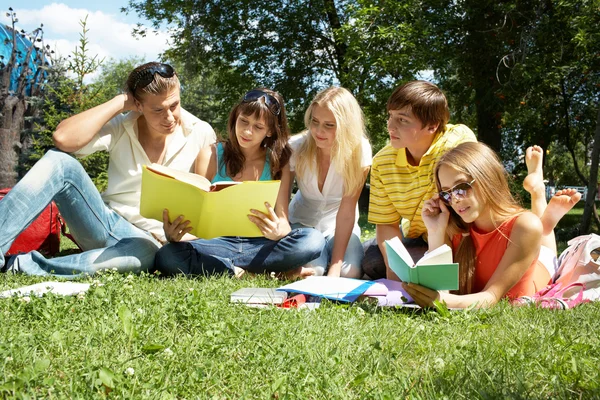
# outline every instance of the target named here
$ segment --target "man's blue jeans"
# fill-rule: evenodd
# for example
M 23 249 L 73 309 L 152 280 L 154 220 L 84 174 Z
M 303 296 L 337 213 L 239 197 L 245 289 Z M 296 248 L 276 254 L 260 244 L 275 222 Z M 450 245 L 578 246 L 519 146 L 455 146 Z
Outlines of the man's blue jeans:
M 200 239 L 189 241 L 169 243 L 162 247 L 156 255 L 155 268 L 165 276 L 181 274 L 206 276 L 224 274 L 234 275 L 233 266 L 238 267 L 253 273 L 274 272 L 286 272 L 302 266 L 319 256 L 325 244 L 323 234 L 311 228 L 293 229 L 286 237 L 278 241 L 274 241 L 261 237 L 256 238 L 234 237 L 221 237 L 208 240 Z
M 72 278 L 85 274 L 92 274 L 101 269 L 116 269 L 121 272 L 138 272 L 148 270 L 153 264 L 154 256 L 160 245 L 150 234 L 136 227 L 105 205 L 95 186 L 79 162 L 69 155 L 57 150 L 49 150 L 0 202 L 0 267 L 4 267 L 6 253 L 15 239 L 41 212 L 54 199 L 70 231 L 82 249 L 82 253 L 49 259 L 44 258 L 38 251 L 18 255 L 10 270 L 32 275 L 53 275 Z

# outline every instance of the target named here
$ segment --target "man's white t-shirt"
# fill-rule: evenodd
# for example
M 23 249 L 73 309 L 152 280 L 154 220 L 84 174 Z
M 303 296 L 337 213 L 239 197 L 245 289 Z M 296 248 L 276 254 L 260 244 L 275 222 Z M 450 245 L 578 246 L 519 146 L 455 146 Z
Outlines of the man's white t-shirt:
M 140 202 L 142 166 L 152 164 L 139 141 L 137 119 L 142 115 L 136 111 L 126 114 L 119 114 L 109 121 L 94 137 L 91 142 L 73 154 L 79 157 L 85 156 L 98 151 L 107 151 L 109 155 L 108 178 L 108 186 L 102 197 L 107 205 L 130 222 L 141 229 L 151 233 L 161 240 L 165 240 L 162 221 L 144 218 L 140 214 L 139 208 Z M 215 132 L 210 125 L 194 116 L 181 108 L 180 125 L 172 135 L 162 165 L 184 171 L 193 171 L 194 162 L 200 149 L 215 142 L 216 138 Z
M 337 214 L 342 201 L 344 185 L 343 178 L 335 169 L 333 163 L 329 169 L 321 192 L 318 187 L 317 169 L 315 164 L 313 169 L 305 171 L 305 175 L 301 178 L 296 175 L 299 190 L 294 196 L 289 207 L 289 218 L 291 223 L 299 223 L 308 227 L 313 227 L 323 233 L 326 237 L 334 234 Z M 295 171 L 297 152 L 310 133 L 293 135 L 289 142 L 293 152 L 290 161 L 290 171 Z M 372 150 L 368 139 L 362 138 L 362 149 L 361 168 L 370 167 L 372 160 Z M 357 204 L 353 233 L 360 237 L 360 228 L 358 224 L 359 213 Z

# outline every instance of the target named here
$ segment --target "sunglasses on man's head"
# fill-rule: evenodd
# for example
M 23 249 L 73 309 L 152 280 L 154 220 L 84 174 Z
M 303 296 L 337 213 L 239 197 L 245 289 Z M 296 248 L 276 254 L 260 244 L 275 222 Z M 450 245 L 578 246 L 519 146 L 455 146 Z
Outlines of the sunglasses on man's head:
M 457 200 L 461 200 L 466 197 L 468 193 L 472 188 L 472 186 L 475 181 L 475 178 L 470 182 L 465 182 L 459 183 L 454 186 L 448 190 L 443 190 L 438 193 L 440 198 L 445 204 L 450 205 L 454 196 Z
M 281 107 L 277 99 L 273 96 L 261 90 L 256 89 L 250 91 L 245 94 L 242 102 L 246 103 L 259 100 L 260 98 L 264 98 L 265 104 L 272 114 L 278 116 L 281 111 Z
M 175 71 L 173 67 L 167 64 L 161 63 L 163 64 L 153 65 L 141 70 L 136 73 L 137 75 L 136 79 L 133 84 L 131 90 L 133 94 L 139 88 L 141 89 L 149 85 L 154 79 L 154 75 L 157 73 L 164 78 L 170 78 L 175 75 Z

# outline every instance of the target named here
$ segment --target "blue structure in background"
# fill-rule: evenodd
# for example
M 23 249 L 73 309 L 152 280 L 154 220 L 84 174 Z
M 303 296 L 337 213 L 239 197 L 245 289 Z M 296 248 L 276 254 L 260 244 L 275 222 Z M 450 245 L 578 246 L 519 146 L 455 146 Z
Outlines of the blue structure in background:
M 18 52 L 16 56 L 17 61 L 20 65 L 12 70 L 10 85 L 9 90 L 13 92 L 17 90 L 17 81 L 26 62 L 28 63 L 30 69 L 30 73 L 27 77 L 27 80 L 32 79 L 38 68 L 38 66 L 35 61 L 39 50 L 34 48 L 28 60 L 25 60 L 28 50 L 32 45 L 31 41 L 24 37 L 18 32 L 13 32 L 12 28 L 4 24 L 0 24 L 0 57 L 0 64 L 5 65 L 9 62 L 13 46 L 13 34 L 16 35 L 16 43 Z M 31 94 L 31 88 L 29 83 L 26 89 L 27 94 Z M 44 80 L 38 80 L 39 83 Z

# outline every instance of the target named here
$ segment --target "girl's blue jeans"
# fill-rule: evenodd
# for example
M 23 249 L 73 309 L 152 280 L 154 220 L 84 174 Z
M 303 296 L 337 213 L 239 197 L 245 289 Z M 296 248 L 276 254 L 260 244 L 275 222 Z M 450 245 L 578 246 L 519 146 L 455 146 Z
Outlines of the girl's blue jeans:
M 302 266 L 319 256 L 325 244 L 322 234 L 311 228 L 292 229 L 288 235 L 278 241 L 274 241 L 261 237 L 254 238 L 240 237 L 220 237 L 212 239 L 198 239 L 190 241 L 168 243 L 160 249 L 156 256 L 155 267 L 164 277 L 178 274 L 207 276 L 222 274 L 234 275 L 234 266 L 253 273 L 276 272 L 286 272 Z

